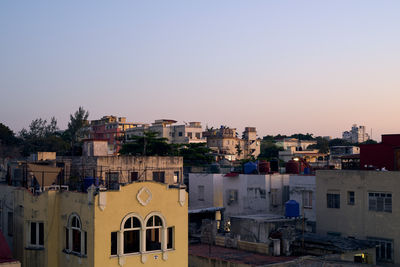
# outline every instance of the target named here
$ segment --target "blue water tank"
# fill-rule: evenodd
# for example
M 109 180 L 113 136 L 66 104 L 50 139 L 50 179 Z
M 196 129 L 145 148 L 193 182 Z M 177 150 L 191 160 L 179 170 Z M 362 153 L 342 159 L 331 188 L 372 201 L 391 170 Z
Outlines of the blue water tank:
M 248 162 L 244 164 L 244 172 L 245 174 L 249 174 L 256 173 L 257 171 L 257 163 L 253 162 Z
M 96 186 L 97 188 L 99 185 L 99 178 L 90 177 L 86 177 L 85 179 L 84 177 L 84 191 L 87 192 L 87 189 L 92 185 Z
M 293 200 L 290 200 L 285 203 L 285 217 L 298 217 L 300 216 L 299 209 L 299 203 L 297 201 Z

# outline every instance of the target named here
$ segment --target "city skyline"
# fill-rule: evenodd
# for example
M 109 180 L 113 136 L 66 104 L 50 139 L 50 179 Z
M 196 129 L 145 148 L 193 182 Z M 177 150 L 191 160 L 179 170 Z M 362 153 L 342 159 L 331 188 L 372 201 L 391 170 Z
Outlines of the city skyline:
M 123 1 L 116 4 L 99 1 L 56 3 L 44 1 L 1 1 L 0 6 L 0 30 L 2 38 L 0 45 L 0 91 L 0 121 L 16 132 L 29 125 L 33 119 L 55 116 L 61 129 L 65 129 L 70 115 L 82 106 L 91 113 L 88 119 L 97 119 L 105 115 L 125 116 L 128 121 L 152 122 L 156 119 L 165 118 L 182 121 L 201 121 L 204 127 L 226 125 L 242 131 L 245 126 L 256 126 L 260 137 L 270 134 L 312 133 L 316 135 L 338 137 L 354 123 L 366 126 L 373 139 L 380 140 L 380 134 L 400 133 L 400 126 L 388 119 L 400 111 L 396 101 L 400 96 L 400 79 L 395 71 L 400 58 L 398 30 L 400 23 L 397 13 L 400 3 L 393 1 L 339 1 L 331 2 L 307 1 L 297 2 L 283 1 L 275 2 L 207 1 L 195 2 L 173 1 L 152 3 Z

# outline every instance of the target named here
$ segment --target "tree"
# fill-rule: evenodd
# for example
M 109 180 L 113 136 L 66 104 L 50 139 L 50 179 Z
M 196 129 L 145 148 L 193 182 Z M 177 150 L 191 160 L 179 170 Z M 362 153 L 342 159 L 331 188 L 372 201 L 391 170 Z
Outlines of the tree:
M 33 120 L 29 126 L 28 130 L 24 128 L 20 131 L 20 137 L 22 141 L 22 151 L 23 155 L 27 156 L 31 153 L 39 151 L 46 151 L 55 152 L 63 154 L 67 151 L 69 147 L 67 143 L 61 138 L 55 117 L 52 117 L 49 123 L 47 123 L 47 120 L 40 118 Z
M 310 145 L 306 148 L 309 149 L 318 149 L 319 151 L 319 153 L 328 153 L 329 151 L 329 141 L 327 139 L 320 136 L 316 137 L 317 144 Z
M 299 133 L 297 134 L 293 134 L 289 137 L 294 138 L 295 138 L 299 140 L 314 140 L 315 138 L 314 139 L 313 134 L 307 133 L 305 134 Z
M 13 131 L 7 126 L 1 123 L 0 124 L 0 143 L 4 145 L 16 145 L 18 142 L 18 137 L 17 139 Z
M 0 157 L 18 157 L 20 154 L 19 149 L 20 151 L 19 145 L 20 141 L 15 135 L 13 131 L 7 126 L 1 123 L 0 124 Z
M 167 139 L 158 137 L 158 133 L 149 131 L 146 131 L 143 136 L 132 136 L 129 142 L 124 144 L 119 152 L 124 155 L 133 155 L 148 156 L 152 156 L 159 155 L 157 156 L 176 155 L 176 147 L 167 143 Z
M 85 110 L 81 105 L 76 112 L 75 111 L 74 115 L 70 114 L 70 122 L 68 123 L 68 127 L 66 131 L 65 131 L 63 135 L 63 139 L 69 142 L 71 146 L 72 153 L 73 155 L 77 154 L 76 152 L 81 148 L 80 137 L 85 135 L 84 129 L 88 124 L 88 122 L 89 112 Z
M 262 140 L 261 143 L 260 153 L 258 157 L 260 159 L 265 159 L 269 160 L 273 158 L 278 158 L 279 156 L 279 151 L 283 151 L 283 148 L 275 144 L 275 141 L 266 141 Z
M 242 150 L 239 142 L 235 147 L 238 157 L 239 156 L 242 154 L 243 150 Z
M 343 139 L 337 138 L 334 139 L 330 140 L 329 143 L 329 147 L 334 146 L 349 146 L 353 144 Z
M 359 144 L 377 144 L 378 142 L 372 139 L 370 139 L 366 141 Z
M 211 149 L 207 147 L 205 143 L 192 143 L 194 144 L 189 144 L 182 146 L 179 150 L 179 151 L 178 155 L 183 157 L 184 165 L 187 166 L 202 166 L 210 164 L 214 162 L 215 161 L 214 157 L 211 153 Z

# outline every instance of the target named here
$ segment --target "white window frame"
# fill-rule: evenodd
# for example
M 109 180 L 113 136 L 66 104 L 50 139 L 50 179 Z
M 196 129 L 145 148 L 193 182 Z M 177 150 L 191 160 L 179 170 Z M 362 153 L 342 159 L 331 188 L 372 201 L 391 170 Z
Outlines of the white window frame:
M 390 192 L 368 192 L 368 209 L 369 211 L 382 212 L 392 213 L 393 198 L 393 194 Z M 378 201 L 381 200 L 382 202 L 382 208 L 378 207 Z
M 313 192 L 310 190 L 303 190 L 302 193 L 302 200 L 303 208 L 310 209 L 312 209 L 313 205 L 312 204 L 313 196 Z
M 175 226 L 168 226 L 164 217 L 160 212 L 151 212 L 143 219 L 139 214 L 135 213 L 130 213 L 125 216 L 121 222 L 120 229 L 117 233 L 117 255 L 109 255 L 112 257 L 120 257 L 129 256 L 140 255 L 164 252 L 171 251 L 175 249 Z M 124 254 L 124 232 L 130 230 L 140 230 L 140 238 L 139 242 L 140 244 L 140 248 L 139 252 L 130 253 Z M 146 230 L 156 228 L 160 229 L 161 245 L 161 249 L 148 251 L 146 249 Z M 140 221 L 141 227 L 130 228 L 125 229 L 124 226 L 126 221 L 133 216 Z M 162 225 L 160 226 L 151 226 L 147 227 L 147 223 L 153 216 L 157 216 L 161 219 Z M 172 228 L 173 233 L 172 248 L 167 249 L 168 237 L 168 228 Z
M 142 249 L 143 235 L 143 220 L 138 214 L 132 213 L 124 217 L 121 226 L 119 234 L 117 234 L 117 255 L 132 255 L 141 253 Z M 125 231 L 137 231 L 135 230 L 139 230 L 139 251 L 137 252 L 124 253 L 124 235 Z M 125 228 L 125 224 L 127 220 L 132 219 L 130 218 L 134 218 L 140 221 L 140 227 L 137 227 Z
M 65 230 L 68 230 L 68 246 L 65 250 L 69 253 L 78 255 L 79 256 L 86 256 L 85 249 L 86 246 L 85 241 L 88 242 L 85 238 L 85 231 L 82 230 L 82 223 L 80 218 L 76 213 L 72 213 L 74 214 L 71 214 L 68 220 L 68 225 Z M 80 252 L 74 251 L 73 250 L 73 230 L 79 231 L 80 241 Z M 74 217 L 75 219 L 76 217 L 78 224 L 79 222 L 79 226 L 75 225 L 72 225 Z

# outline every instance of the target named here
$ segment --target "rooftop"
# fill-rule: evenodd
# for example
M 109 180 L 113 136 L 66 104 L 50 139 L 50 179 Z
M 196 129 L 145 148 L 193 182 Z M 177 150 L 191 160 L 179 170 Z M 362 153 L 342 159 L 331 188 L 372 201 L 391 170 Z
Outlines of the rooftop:
M 253 266 L 263 266 L 268 264 L 272 264 L 286 262 L 291 261 L 297 259 L 297 257 L 279 256 L 280 257 L 273 256 L 269 256 L 245 251 L 217 246 L 210 246 L 206 244 L 197 244 L 195 245 L 189 245 L 189 255 L 192 255 L 207 258 L 213 259 L 220 260 L 233 263 L 246 264 Z
M 243 215 L 231 216 L 231 219 L 241 219 L 252 220 L 260 222 L 268 222 L 287 221 L 291 221 L 294 219 L 287 218 L 280 215 L 270 214 L 256 214 L 252 215 Z

